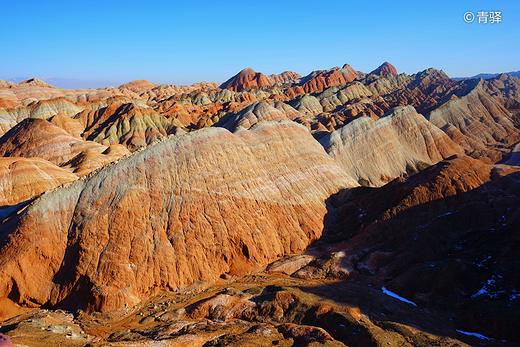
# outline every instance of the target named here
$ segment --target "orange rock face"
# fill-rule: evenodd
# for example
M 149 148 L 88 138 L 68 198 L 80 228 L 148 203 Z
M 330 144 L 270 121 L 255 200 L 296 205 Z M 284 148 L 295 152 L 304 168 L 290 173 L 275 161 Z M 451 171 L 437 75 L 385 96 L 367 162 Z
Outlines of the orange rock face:
M 35 86 L 51 88 L 57 88 L 37 78 L 30 78 L 32 79 L 25 80 L 19 83 L 19 85 L 30 86 Z
M 23 158 L 16 157 L 12 158 L 0 158 L 0 206 L 13 205 L 17 204 L 33 197 L 49 189 L 51 189 L 64 183 L 76 180 L 77 176 L 43 159 L 35 158 Z
M 355 186 L 356 182 L 349 178 L 313 139 L 304 127 L 291 123 L 261 123 L 250 129 L 233 134 L 223 129 L 203 129 L 191 134 L 170 138 L 102 169 L 94 175 L 68 186 L 45 194 L 23 211 L 23 217 L 14 217 L 1 227 L 13 230 L 2 242 L 0 253 L 0 294 L 21 303 L 49 304 L 104 311 L 136 303 L 142 298 L 161 290 L 173 289 L 196 280 L 213 281 L 223 274 L 238 274 L 265 264 L 287 253 L 299 252 L 321 235 L 326 208 L 324 200 L 342 187 Z
M 0 98 L 0 108 L 10 108 L 18 105 L 20 104 L 16 102 L 11 100 L 7 100 L 3 98 Z
M 503 153 L 495 149 L 501 144 L 509 147 L 520 140 L 520 131 L 514 126 L 511 113 L 507 110 L 501 98 L 494 97 L 486 92 L 486 84 L 482 81 L 466 86 L 467 94 L 454 97 L 430 113 L 427 117 L 430 122 L 441 128 L 449 129 L 451 124 L 459 130 L 460 134 L 451 133 L 467 150 L 466 153 L 477 158 L 487 158 L 488 162 L 499 162 L 502 158 Z
M 42 100 L 29 104 L 31 105 L 25 106 L 21 105 L 17 107 L 4 109 L 0 109 L 0 133 L 2 135 L 21 121 L 26 118 L 33 118 L 46 119 L 61 113 L 66 116 L 73 116 L 83 109 L 73 102 L 62 97 L 51 100 Z

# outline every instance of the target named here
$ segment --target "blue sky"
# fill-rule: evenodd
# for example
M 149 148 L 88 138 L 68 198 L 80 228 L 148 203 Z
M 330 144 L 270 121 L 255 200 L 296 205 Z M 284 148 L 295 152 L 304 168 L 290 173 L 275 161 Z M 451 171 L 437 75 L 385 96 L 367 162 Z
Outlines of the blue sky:
M 203 81 L 222 82 L 246 67 L 268 74 L 290 70 L 305 75 L 314 70 L 326 69 L 348 63 L 358 70 L 369 72 L 385 61 L 392 63 L 398 71 L 410 74 L 432 67 L 443 70 L 451 77 L 520 70 L 520 1 L 394 1 L 390 2 L 314 1 L 271 1 L 241 2 L 232 0 L 187 2 L 167 1 L 23 1 L 0 0 L 2 23 L 2 42 L 0 58 L 0 78 L 50 76 L 98 81 L 94 87 L 113 85 L 144 78 L 153 82 L 183 85 Z M 466 23 L 463 19 L 465 11 L 483 11 L 502 11 L 502 22 L 497 24 Z

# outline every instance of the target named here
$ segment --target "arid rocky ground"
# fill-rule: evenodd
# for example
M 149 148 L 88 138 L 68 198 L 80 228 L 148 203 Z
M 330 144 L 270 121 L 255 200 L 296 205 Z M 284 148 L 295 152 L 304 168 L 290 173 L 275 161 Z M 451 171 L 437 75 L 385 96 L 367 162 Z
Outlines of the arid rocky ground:
M 0 80 L 0 331 L 11 337 L 15 346 L 515 346 L 520 344 L 520 256 L 520 170 L 518 157 L 520 137 L 520 79 L 504 74 L 488 79 L 454 80 L 433 67 L 413 75 L 400 74 L 387 62 L 368 74 L 348 66 L 315 71 L 304 77 L 292 72 L 267 76 L 248 67 L 222 84 L 202 82 L 192 86 L 159 85 L 145 80 L 94 90 L 65 90 L 33 78 L 17 84 Z

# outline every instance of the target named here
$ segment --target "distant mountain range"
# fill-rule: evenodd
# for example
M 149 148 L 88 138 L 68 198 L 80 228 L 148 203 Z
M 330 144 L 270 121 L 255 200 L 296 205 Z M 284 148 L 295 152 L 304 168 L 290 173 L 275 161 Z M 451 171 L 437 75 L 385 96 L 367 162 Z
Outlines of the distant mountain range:
M 452 78 L 459 81 L 461 80 L 468 79 L 481 78 L 486 79 L 494 77 L 498 75 L 500 75 L 500 73 L 490 74 L 492 73 L 480 73 L 480 74 L 470 77 L 454 77 Z M 518 71 L 508 72 L 504 73 L 513 76 L 520 77 L 520 70 Z
M 104 88 L 112 84 L 112 82 L 95 81 L 89 80 L 84 80 L 72 78 L 62 78 L 50 76 L 44 76 L 42 77 L 36 77 L 39 79 L 51 85 L 59 88 L 72 89 Z M 29 79 L 33 77 L 18 77 L 6 80 L 15 83 L 19 83 Z M 114 87 L 121 83 L 113 83 Z

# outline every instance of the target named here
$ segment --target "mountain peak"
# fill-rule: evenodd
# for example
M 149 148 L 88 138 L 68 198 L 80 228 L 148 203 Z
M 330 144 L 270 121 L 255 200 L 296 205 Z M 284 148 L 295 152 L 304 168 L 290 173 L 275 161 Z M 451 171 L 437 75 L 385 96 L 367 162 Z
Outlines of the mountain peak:
M 19 83 L 19 85 L 36 86 L 53 88 L 57 88 L 47 83 L 40 79 L 36 78 L 30 78 L 32 79 L 28 79 Z
M 397 76 L 398 74 L 396 68 L 391 64 L 387 62 L 384 62 L 384 63 L 370 73 L 370 74 L 374 74 L 380 76 L 385 77 L 388 75 L 392 75 Z
M 237 74 L 222 84 L 221 84 L 220 88 L 224 89 L 228 89 L 236 92 L 240 92 L 249 88 L 250 87 L 265 87 L 269 85 L 269 82 L 266 76 L 262 73 L 256 72 L 251 68 L 249 67 L 242 70 Z
M 240 71 L 239 75 L 247 75 L 256 74 L 256 70 L 255 72 L 252 68 L 248 67 Z

